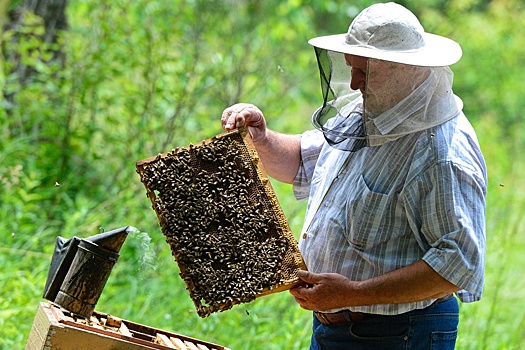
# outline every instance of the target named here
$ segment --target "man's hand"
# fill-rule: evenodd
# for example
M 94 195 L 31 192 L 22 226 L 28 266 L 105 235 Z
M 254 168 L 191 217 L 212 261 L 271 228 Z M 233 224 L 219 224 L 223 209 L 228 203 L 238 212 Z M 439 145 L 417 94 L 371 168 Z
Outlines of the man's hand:
M 267 173 L 272 177 L 279 181 L 292 184 L 297 174 L 301 159 L 301 139 L 299 135 L 287 135 L 278 133 L 267 128 L 265 117 L 259 108 L 252 104 L 240 103 L 231 106 L 225 109 L 222 114 L 221 119 L 222 126 L 224 130 L 228 131 L 245 126 L 250 136 Z
M 265 139 L 267 130 L 265 118 L 261 110 L 253 104 L 239 103 L 226 108 L 223 112 L 221 117 L 221 121 L 223 129 L 229 131 L 241 127 L 246 127 L 254 143 Z
M 304 284 L 294 287 L 290 291 L 302 308 L 309 310 L 324 311 L 342 307 L 346 307 L 355 305 L 359 305 L 357 289 L 356 291 L 357 282 L 353 282 L 342 275 L 334 273 L 329 273 L 317 274 L 312 272 L 300 270 L 298 274 L 301 280 L 305 282 Z M 353 303 L 352 300 L 355 297 L 356 299 Z

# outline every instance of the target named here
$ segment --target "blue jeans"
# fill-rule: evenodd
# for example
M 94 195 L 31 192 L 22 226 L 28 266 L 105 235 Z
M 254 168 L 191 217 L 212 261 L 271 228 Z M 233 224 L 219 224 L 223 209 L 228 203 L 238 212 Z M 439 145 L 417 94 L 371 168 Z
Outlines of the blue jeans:
M 363 320 L 335 326 L 325 326 L 314 316 L 313 331 L 310 350 L 370 350 L 374 349 L 381 350 L 448 350 L 454 349 L 457 336 L 459 317 L 459 307 L 456 298 L 452 298 L 446 301 L 437 302 L 424 309 L 411 311 L 400 315 L 390 316 L 377 315 Z

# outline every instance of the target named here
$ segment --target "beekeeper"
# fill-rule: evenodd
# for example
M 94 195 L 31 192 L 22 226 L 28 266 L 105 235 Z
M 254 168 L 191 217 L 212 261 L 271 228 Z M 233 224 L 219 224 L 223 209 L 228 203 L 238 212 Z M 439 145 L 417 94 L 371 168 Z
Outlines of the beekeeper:
M 323 104 L 313 113 L 312 122 L 316 129 L 297 135 L 285 135 L 267 128 L 263 113 L 253 104 L 239 103 L 225 109 L 222 115 L 222 126 L 227 130 L 246 125 L 267 172 L 277 180 L 292 184 L 298 200 L 308 200 L 308 206 L 299 242 L 308 270 L 298 272 L 304 283 L 290 291 L 302 308 L 314 311 L 311 349 L 454 349 L 458 327 L 458 300 L 469 303 L 481 299 L 484 279 L 486 168 L 475 132 L 462 111 L 463 103 L 452 91 L 453 73 L 449 67 L 462 57 L 461 47 L 451 39 L 425 32 L 416 16 L 403 6 L 394 3 L 374 4 L 361 12 L 352 22 L 347 33 L 314 38 L 309 41 L 316 53 L 323 92 Z

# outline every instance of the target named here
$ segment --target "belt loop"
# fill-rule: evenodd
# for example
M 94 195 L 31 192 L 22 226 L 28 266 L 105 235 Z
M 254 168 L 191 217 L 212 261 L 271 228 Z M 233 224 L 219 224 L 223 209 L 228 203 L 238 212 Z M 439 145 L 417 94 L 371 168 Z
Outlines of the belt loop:
M 316 317 L 325 325 L 329 325 L 330 323 L 330 322 L 324 314 L 325 313 L 319 312 L 315 312 Z

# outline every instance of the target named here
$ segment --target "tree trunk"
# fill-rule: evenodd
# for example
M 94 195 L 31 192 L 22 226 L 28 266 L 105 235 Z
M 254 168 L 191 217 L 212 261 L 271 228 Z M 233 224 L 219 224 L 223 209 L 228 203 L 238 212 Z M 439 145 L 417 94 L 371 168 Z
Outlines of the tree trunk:
M 67 20 L 65 12 L 67 6 L 68 0 L 24 0 L 21 4 L 9 11 L 5 20 L 4 30 L 14 30 L 15 34 L 10 40 L 16 43 L 20 43 L 27 39 L 28 36 L 38 36 L 42 43 L 56 43 L 58 38 L 58 32 L 67 29 Z M 2 49 L 5 60 L 9 62 L 12 68 L 5 72 L 6 76 L 15 74 L 19 83 L 22 87 L 27 84 L 35 73 L 34 68 L 23 64 L 20 59 L 20 54 L 15 50 L 6 50 L 6 45 L 2 44 Z M 43 35 L 38 35 L 34 32 L 30 30 L 22 30 L 23 25 L 32 26 L 23 23 L 27 12 L 31 12 L 42 18 L 45 30 Z M 52 58 L 45 63 L 58 63 L 63 66 L 65 57 L 60 48 L 52 50 Z M 5 100 L 11 108 L 15 106 L 15 102 L 14 92 L 3 92 Z M 10 114 L 10 108 L 6 112 Z
M 67 29 L 67 19 L 65 14 L 65 10 L 67 6 L 68 0 L 25 0 L 22 4 L 8 12 L 8 22 L 6 25 L 6 29 L 17 28 L 23 23 L 24 16 L 26 11 L 30 11 L 38 16 L 43 18 L 45 25 L 45 32 L 44 41 L 49 42 L 56 42 L 58 30 L 63 30 Z
M 57 42 L 58 35 L 58 31 L 67 29 L 67 20 L 65 12 L 68 0 L 25 0 L 23 3 L 9 11 L 7 15 L 6 23 L 4 30 L 14 29 L 16 33 L 12 40 L 18 41 L 23 40 L 25 35 L 32 35 L 19 30 L 24 24 L 25 15 L 28 11 L 33 13 L 43 19 L 45 30 L 44 34 L 40 39 L 44 42 L 49 43 L 53 43 Z M 17 72 L 21 83 L 25 83 L 35 71 L 33 69 L 29 69 L 19 62 L 19 57 L 16 52 L 4 52 L 6 60 L 14 62 L 14 68 L 10 73 Z M 57 60 L 62 63 L 64 58 L 60 49 L 53 51 L 53 61 Z

